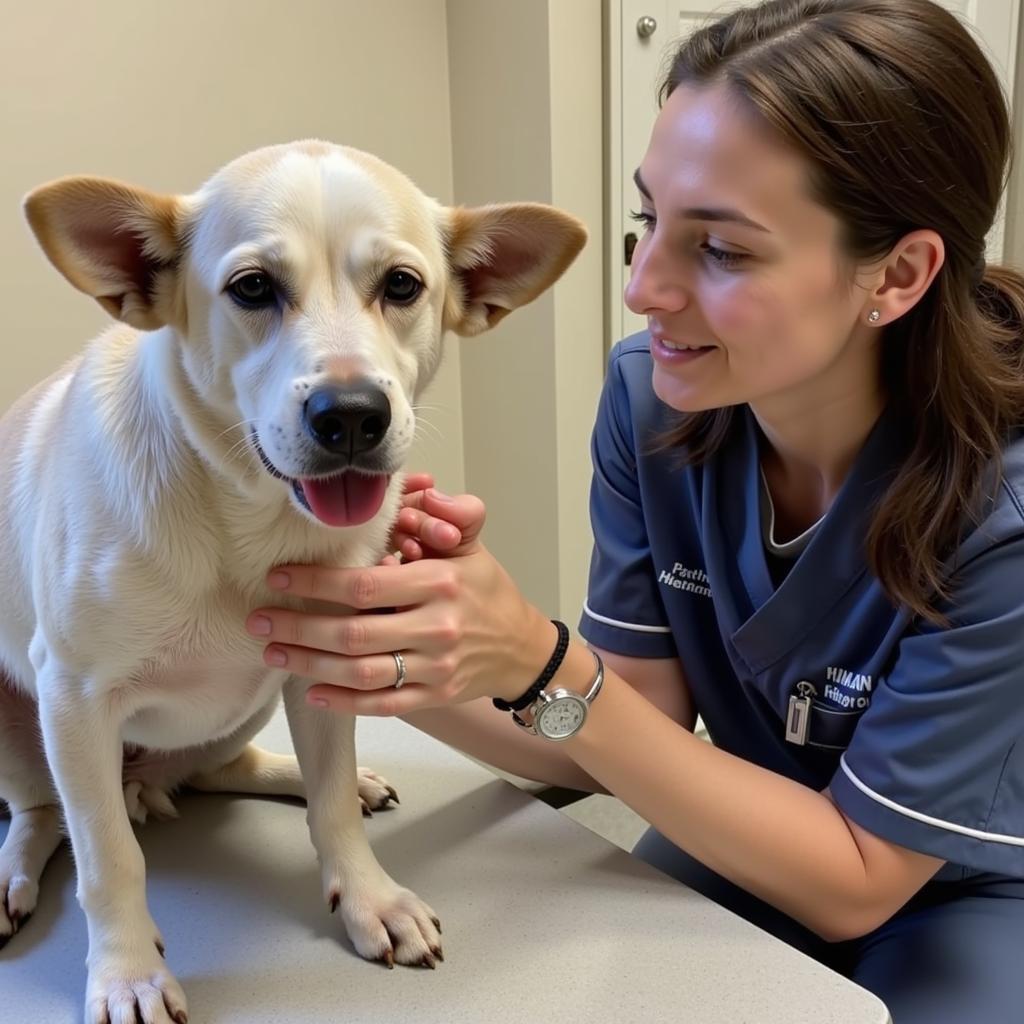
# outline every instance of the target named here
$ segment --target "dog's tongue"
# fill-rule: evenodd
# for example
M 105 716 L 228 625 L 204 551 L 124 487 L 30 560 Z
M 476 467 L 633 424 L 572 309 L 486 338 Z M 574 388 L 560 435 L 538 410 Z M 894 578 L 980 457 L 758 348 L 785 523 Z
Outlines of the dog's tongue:
M 382 505 L 390 477 L 385 475 L 371 475 L 348 471 L 340 475 L 326 479 L 305 479 L 300 482 L 305 497 L 314 515 L 326 525 L 338 527 L 359 525 L 368 521 L 376 514 Z

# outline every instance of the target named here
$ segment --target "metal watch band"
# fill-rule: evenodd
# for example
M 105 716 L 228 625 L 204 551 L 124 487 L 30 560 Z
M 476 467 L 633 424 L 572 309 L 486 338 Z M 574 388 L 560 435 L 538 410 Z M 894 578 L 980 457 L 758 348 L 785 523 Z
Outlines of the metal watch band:
M 529 722 L 525 720 L 515 711 L 512 716 L 518 726 L 535 735 L 539 734 L 535 724 L 539 706 L 547 700 L 552 700 L 563 694 L 584 700 L 588 710 L 602 689 L 604 678 L 604 668 L 603 661 L 595 650 L 590 651 L 595 663 L 595 675 L 587 692 L 581 695 L 565 688 L 556 689 L 551 695 L 542 690 L 532 705 L 533 720 Z

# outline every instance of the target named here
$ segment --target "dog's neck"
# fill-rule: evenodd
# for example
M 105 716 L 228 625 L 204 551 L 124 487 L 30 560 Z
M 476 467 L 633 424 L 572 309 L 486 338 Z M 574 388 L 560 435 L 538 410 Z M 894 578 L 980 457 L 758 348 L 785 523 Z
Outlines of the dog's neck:
M 141 385 L 151 403 L 163 403 L 166 411 L 177 423 L 192 452 L 217 479 L 221 486 L 227 485 L 249 496 L 253 486 L 260 482 L 263 472 L 255 455 L 246 443 L 245 423 L 232 421 L 217 412 L 189 373 L 185 343 L 173 328 L 167 327 L 140 336 L 138 369 Z

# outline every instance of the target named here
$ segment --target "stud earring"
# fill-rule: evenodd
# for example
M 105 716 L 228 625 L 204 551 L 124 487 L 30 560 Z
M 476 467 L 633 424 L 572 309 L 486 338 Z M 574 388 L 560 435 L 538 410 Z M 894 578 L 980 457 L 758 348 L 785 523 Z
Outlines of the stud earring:
M 871 310 L 868 316 L 869 323 L 875 324 L 879 322 L 881 318 L 881 313 L 879 309 L 876 308 Z

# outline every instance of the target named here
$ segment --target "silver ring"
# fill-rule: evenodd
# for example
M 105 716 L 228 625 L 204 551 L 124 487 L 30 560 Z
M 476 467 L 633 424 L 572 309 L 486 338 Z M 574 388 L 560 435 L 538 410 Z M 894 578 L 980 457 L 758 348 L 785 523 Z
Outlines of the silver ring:
M 406 666 L 404 658 L 399 652 L 396 651 L 391 653 L 394 659 L 397 672 L 397 679 L 393 685 L 396 690 L 402 687 L 406 678 Z

